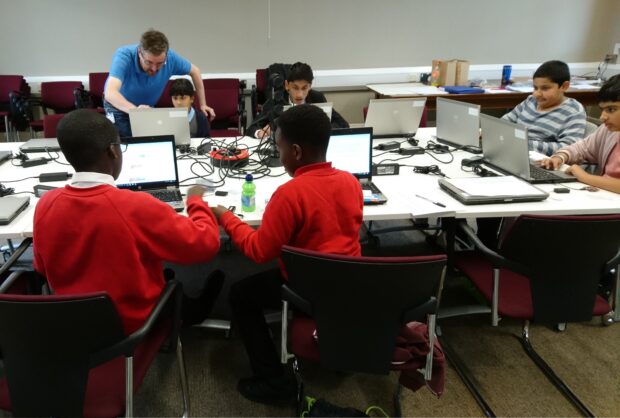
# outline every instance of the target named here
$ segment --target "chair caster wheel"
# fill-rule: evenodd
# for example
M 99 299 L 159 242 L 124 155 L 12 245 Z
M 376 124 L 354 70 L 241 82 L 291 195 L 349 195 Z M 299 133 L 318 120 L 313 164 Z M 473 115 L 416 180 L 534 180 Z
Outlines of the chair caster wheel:
M 609 326 L 613 324 L 615 322 L 612 313 L 605 314 L 607 315 L 602 316 L 601 321 L 603 326 Z
M 556 331 L 560 332 L 564 332 L 566 329 L 566 323 L 559 323 L 557 324 L 556 325 Z

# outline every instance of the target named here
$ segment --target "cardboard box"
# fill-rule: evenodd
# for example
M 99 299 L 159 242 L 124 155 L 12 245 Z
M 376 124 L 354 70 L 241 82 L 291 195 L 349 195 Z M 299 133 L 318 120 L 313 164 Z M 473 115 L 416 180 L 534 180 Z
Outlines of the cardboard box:
M 456 76 L 456 61 L 452 60 L 439 60 L 439 76 L 438 80 L 437 85 L 442 86 L 450 85 L 454 85 L 455 80 Z
M 456 67 L 455 86 L 469 86 L 469 61 L 463 60 L 457 60 Z
M 469 68 L 469 62 L 465 60 L 453 59 L 451 60 L 433 60 L 432 67 L 433 69 L 438 68 L 439 72 L 436 82 L 433 84 L 440 86 L 452 86 L 456 85 L 461 86 L 468 86 Z

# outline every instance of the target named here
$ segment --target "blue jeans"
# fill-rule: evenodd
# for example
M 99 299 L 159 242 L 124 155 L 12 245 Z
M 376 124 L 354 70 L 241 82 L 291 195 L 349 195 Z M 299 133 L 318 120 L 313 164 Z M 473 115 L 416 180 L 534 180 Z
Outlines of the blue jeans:
M 126 137 L 131 137 L 132 133 L 128 114 L 117 109 L 110 104 L 106 101 L 104 101 L 104 107 L 107 118 L 111 120 L 114 124 L 121 138 Z

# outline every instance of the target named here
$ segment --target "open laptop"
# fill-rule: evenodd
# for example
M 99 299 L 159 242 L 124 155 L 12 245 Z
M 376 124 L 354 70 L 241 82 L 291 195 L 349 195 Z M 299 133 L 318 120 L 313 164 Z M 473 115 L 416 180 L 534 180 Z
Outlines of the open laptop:
M 10 223 L 20 213 L 28 206 L 30 202 L 30 198 L 27 196 L 5 196 L 0 198 L 0 225 L 6 225 Z
M 319 103 L 307 103 L 318 107 L 322 109 L 326 114 L 330 120 L 331 121 L 332 114 L 333 108 L 333 102 L 323 102 Z M 283 111 L 285 111 L 289 109 L 295 105 L 287 105 L 283 107 Z
M 139 108 L 128 111 L 131 127 L 133 137 L 164 135 L 174 135 L 174 141 L 177 146 L 186 146 L 190 144 L 190 130 L 187 109 L 177 108 Z
M 332 129 L 327 152 L 327 161 L 331 161 L 333 167 L 341 170 L 351 172 L 360 182 L 362 187 L 365 205 L 382 204 L 387 202 L 387 198 L 383 194 L 372 182 L 372 128 L 368 127 L 360 128 Z
M 19 147 L 20 151 L 24 153 L 49 152 L 60 152 L 61 150 L 57 138 L 34 138 L 29 140 L 23 144 Z
M 437 108 L 436 123 L 436 137 L 438 142 L 447 145 L 474 153 L 481 153 L 480 142 L 480 124 L 479 120 L 480 110 L 480 105 L 447 99 L 438 97 L 436 103 Z
M 403 137 L 415 135 L 419 126 L 425 108 L 426 98 L 418 98 L 414 99 L 406 98 L 398 99 L 371 99 L 369 103 L 368 110 L 365 122 L 365 127 L 373 127 L 373 138 Z
M 480 118 L 482 130 L 483 160 L 485 164 L 501 172 L 519 177 L 530 183 L 561 183 L 578 181 L 575 177 L 561 171 L 547 170 L 531 163 L 529 159 L 528 140 L 528 133 L 526 127 L 498 118 L 482 114 Z
M 123 163 L 122 170 L 116 182 L 117 188 L 146 192 L 171 206 L 177 211 L 183 211 L 184 203 L 179 188 L 179 182 L 174 137 L 170 135 L 159 136 L 131 137 L 123 139 L 123 143 L 127 143 L 127 148 L 123 154 Z

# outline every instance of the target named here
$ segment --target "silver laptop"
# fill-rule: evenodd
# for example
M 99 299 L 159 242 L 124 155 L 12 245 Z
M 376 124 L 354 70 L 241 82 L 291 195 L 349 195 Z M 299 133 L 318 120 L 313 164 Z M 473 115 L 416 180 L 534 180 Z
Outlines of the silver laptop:
M 521 125 L 515 124 L 505 120 L 482 114 L 480 118 L 482 130 L 483 158 L 485 164 L 501 172 L 516 176 L 530 183 L 559 183 L 577 181 L 575 177 L 561 171 L 547 170 L 530 163 L 529 156 L 527 128 Z
M 383 204 L 387 202 L 387 198 L 383 194 L 372 182 L 372 128 L 363 127 L 360 128 L 332 129 L 327 152 L 326 160 L 331 162 L 333 167 L 341 170 L 350 172 L 359 180 L 362 187 L 365 205 Z
M 61 150 L 57 138 L 34 138 L 26 142 L 19 147 L 20 151 L 24 153 L 47 152 L 60 152 Z
M 318 107 L 322 109 L 326 114 L 330 120 L 331 121 L 332 114 L 333 108 L 333 102 L 323 102 L 319 103 L 307 103 Z M 295 105 L 287 105 L 283 107 L 283 111 L 285 111 L 289 109 Z
M 480 153 L 480 123 L 479 119 L 480 111 L 480 105 L 447 99 L 438 97 L 436 103 L 437 108 L 436 123 L 436 132 L 437 142 L 474 153 Z
M 27 196 L 5 196 L 0 198 L 0 225 L 6 225 L 10 223 L 20 213 L 28 206 L 30 202 L 30 198 Z
M 9 160 L 9 159 L 12 155 L 11 151 L 0 151 L 0 164 L 1 164 L 5 161 Z
M 424 111 L 426 100 L 425 98 L 417 98 L 415 99 L 405 98 L 399 99 L 371 99 L 369 105 L 364 127 L 373 127 L 373 138 L 379 138 L 413 136 L 417 131 Z
M 187 109 L 181 108 L 139 108 L 128 111 L 131 127 L 133 137 L 164 135 L 174 135 L 175 144 L 178 146 L 190 145 L 190 130 Z
M 123 155 L 122 170 L 116 182 L 117 188 L 146 192 L 171 206 L 177 211 L 183 211 L 184 203 L 179 188 L 179 184 L 174 137 L 170 135 L 160 136 L 131 137 L 121 140 L 128 145 Z

